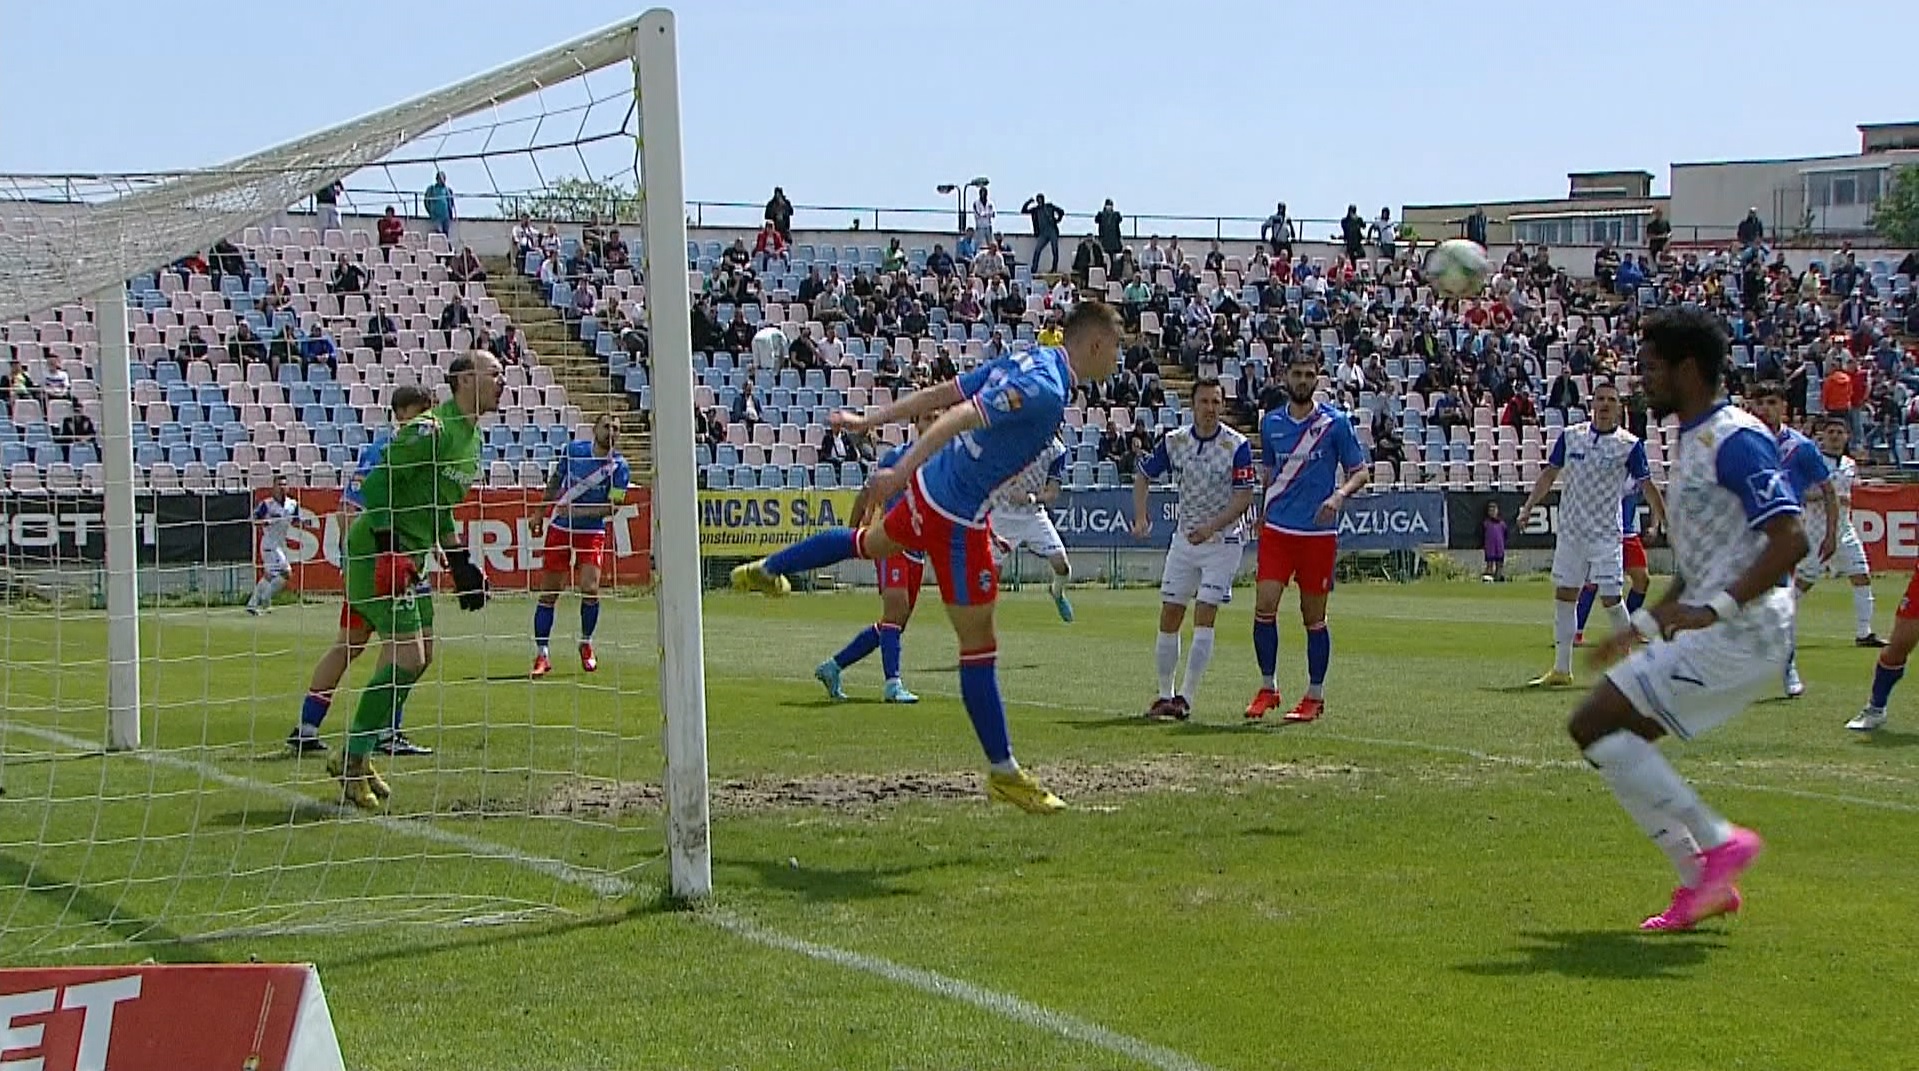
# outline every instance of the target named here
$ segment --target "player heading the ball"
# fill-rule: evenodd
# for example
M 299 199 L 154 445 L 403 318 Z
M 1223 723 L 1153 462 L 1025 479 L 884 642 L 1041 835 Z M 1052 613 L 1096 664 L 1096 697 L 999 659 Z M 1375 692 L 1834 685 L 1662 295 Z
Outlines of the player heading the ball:
M 1056 435 L 1075 381 L 1107 379 L 1115 370 L 1121 327 L 1117 312 L 1101 302 L 1075 304 L 1063 322 L 1063 348 L 1042 346 L 984 363 L 958 377 L 864 412 L 834 414 L 835 425 L 865 431 L 936 409 L 947 409 L 893 466 L 873 472 L 865 486 L 870 499 L 885 501 L 905 492 L 878 525 L 825 530 L 765 558 L 734 569 L 734 587 L 779 595 L 790 591 L 788 576 L 855 558 L 882 560 L 912 549 L 927 554 L 959 642 L 961 696 L 989 764 L 987 796 L 1038 814 L 1059 811 L 1066 805 L 1014 761 L 998 680 L 994 606 L 999 587 L 987 514 L 994 491 L 1029 465 Z

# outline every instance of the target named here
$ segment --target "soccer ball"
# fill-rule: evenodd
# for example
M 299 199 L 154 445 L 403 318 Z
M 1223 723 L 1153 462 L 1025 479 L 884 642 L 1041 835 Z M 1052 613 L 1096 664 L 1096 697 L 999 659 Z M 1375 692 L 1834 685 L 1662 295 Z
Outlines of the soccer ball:
M 763 369 L 776 369 L 782 364 L 788 354 L 789 341 L 783 331 L 777 327 L 767 326 L 760 329 L 754 336 L 752 342 L 752 350 L 756 365 Z
M 1490 262 L 1485 249 L 1476 243 L 1466 239 L 1455 238 L 1442 242 L 1426 256 L 1424 266 L 1424 278 L 1436 290 L 1447 297 L 1460 298 L 1473 296 L 1482 290 L 1490 273 Z

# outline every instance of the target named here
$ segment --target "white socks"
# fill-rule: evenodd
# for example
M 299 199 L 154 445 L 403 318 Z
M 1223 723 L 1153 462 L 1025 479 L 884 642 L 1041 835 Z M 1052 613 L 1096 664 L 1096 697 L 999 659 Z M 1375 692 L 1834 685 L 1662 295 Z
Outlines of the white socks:
M 261 580 L 257 583 L 252 595 L 249 600 L 249 605 L 261 608 L 267 607 L 285 582 L 285 578 L 276 576 Z
M 1622 729 L 1600 739 L 1584 750 L 1587 758 L 1596 767 L 1626 811 L 1673 862 L 1683 884 L 1693 885 L 1698 877 L 1695 855 L 1702 848 L 1715 848 L 1729 841 L 1733 826 L 1703 802 L 1649 741 Z
M 1875 612 L 1875 601 L 1872 588 L 1868 585 L 1851 587 L 1855 614 L 1856 638 L 1863 639 L 1873 634 L 1873 620 Z
M 1624 631 L 1631 627 L 1631 616 L 1622 601 L 1604 607 L 1615 633 Z
M 1070 573 L 1070 566 L 1067 572 L 1055 572 L 1050 583 L 1050 592 L 1055 597 L 1059 597 L 1065 593 Z
M 1554 625 L 1555 659 L 1554 668 L 1556 673 L 1567 674 L 1571 672 L 1574 640 L 1577 633 L 1577 602 L 1555 600 L 1555 621 Z
M 1210 627 L 1194 627 L 1191 648 L 1188 656 L 1183 680 L 1179 694 L 1190 703 L 1195 701 L 1200 682 L 1213 654 L 1214 644 L 1214 629 Z
M 1169 633 L 1160 632 L 1158 636 L 1155 651 L 1159 685 L 1159 698 L 1169 699 L 1174 696 L 1174 682 L 1179 660 L 1180 648 L 1180 636 L 1179 632 Z M 1197 635 L 1194 644 L 1197 646 Z

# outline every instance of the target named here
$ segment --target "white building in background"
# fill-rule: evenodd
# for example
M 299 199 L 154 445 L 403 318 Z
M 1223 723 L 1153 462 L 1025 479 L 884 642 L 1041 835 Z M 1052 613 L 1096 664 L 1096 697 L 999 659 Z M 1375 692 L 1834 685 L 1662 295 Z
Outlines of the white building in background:
M 1790 238 L 1796 231 L 1867 235 L 1873 210 L 1889 184 L 1894 168 L 1919 163 L 1919 122 L 1860 124 L 1861 150 L 1858 154 L 1753 161 L 1674 163 L 1670 173 L 1670 212 L 1676 242 L 1727 242 L 1750 208 L 1757 208 L 1770 237 Z

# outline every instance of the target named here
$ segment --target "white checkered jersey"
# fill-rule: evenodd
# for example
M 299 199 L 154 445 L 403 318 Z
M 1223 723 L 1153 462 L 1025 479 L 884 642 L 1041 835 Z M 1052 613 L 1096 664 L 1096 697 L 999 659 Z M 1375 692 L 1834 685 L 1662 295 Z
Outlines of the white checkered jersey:
M 1854 532 L 1850 504 L 1858 477 L 1856 463 L 1852 458 L 1843 454 L 1839 456 L 1823 455 L 1830 473 L 1830 482 L 1840 503 L 1839 532 L 1842 537 Z M 1808 496 L 1808 501 L 1803 504 L 1807 518 L 1809 537 L 1814 533 L 1823 533 L 1823 517 L 1820 518 L 1820 528 L 1811 528 L 1814 511 L 1814 496 Z M 1823 513 L 1823 500 L 1819 510 Z
M 1176 511 L 1179 536 L 1183 537 L 1225 511 L 1238 491 L 1259 487 L 1249 439 L 1239 431 L 1222 423 L 1210 439 L 1201 439 L 1191 424 L 1166 433 L 1140 468 L 1150 478 L 1158 480 L 1170 474 L 1179 495 Z M 1212 537 L 1214 541 L 1241 541 L 1244 537 L 1243 517 Z
M 1621 491 L 1631 481 L 1647 480 L 1651 474 L 1642 440 L 1622 427 L 1609 432 L 1599 432 L 1587 421 L 1567 427 L 1553 445 L 1548 463 L 1559 469 L 1558 539 L 1599 547 L 1618 542 L 1623 537 Z
M 1028 466 L 997 488 L 989 501 L 991 510 L 1032 513 L 1042 508 L 1028 502 L 1028 494 L 1036 495 L 1050 482 L 1063 482 L 1066 451 L 1062 442 L 1056 436 Z
M 266 498 L 255 507 L 254 519 L 262 524 L 261 547 L 263 553 L 284 552 L 289 541 L 291 528 L 299 514 L 300 508 L 296 499 L 288 498 Z
M 1711 596 L 1728 588 L 1755 560 L 1766 542 L 1760 528 L 1777 515 L 1801 513 L 1801 504 L 1781 464 L 1776 440 L 1760 420 L 1736 407 L 1723 404 L 1682 428 L 1666 494 L 1669 536 L 1678 576 L 1684 582 L 1687 602 L 1702 605 Z

